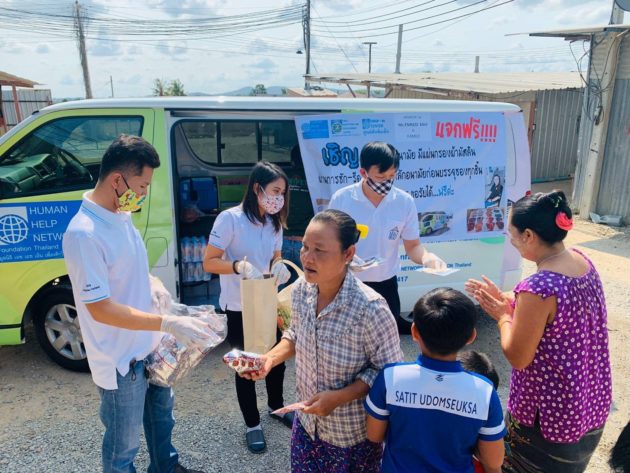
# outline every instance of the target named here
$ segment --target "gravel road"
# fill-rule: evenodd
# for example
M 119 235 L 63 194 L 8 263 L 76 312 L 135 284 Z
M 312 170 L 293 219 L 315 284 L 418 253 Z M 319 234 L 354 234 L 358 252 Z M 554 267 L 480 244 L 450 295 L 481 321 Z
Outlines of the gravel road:
M 29 328 L 25 345 L 0 348 L 0 472 L 98 472 L 100 468 L 100 446 L 103 429 L 98 416 L 98 395 L 89 375 L 73 373 L 60 368 L 49 360 L 35 341 L 34 333 Z M 263 472 L 269 473 L 289 471 L 289 429 L 264 415 L 262 421 L 268 443 L 268 451 L 260 456 L 247 453 L 244 442 L 244 431 L 234 392 L 232 372 L 221 363 L 220 358 L 229 348 L 224 344 L 211 353 L 191 376 L 176 387 L 176 398 L 174 442 L 185 465 L 211 472 L 228 472 L 232 473 Z M 607 472 L 606 460 L 609 451 L 620 431 L 630 417 L 627 400 L 630 396 L 630 368 L 629 351 L 630 317 L 627 312 L 630 295 L 630 230 L 620 231 L 580 221 L 568 239 L 568 243 L 579 247 L 592 257 L 602 276 L 608 301 L 615 405 L 606 427 L 603 439 L 589 468 L 593 472 Z M 495 325 L 487 318 L 482 318 L 479 329 L 480 336 L 472 348 L 488 353 L 496 364 L 501 376 L 500 398 L 505 401 L 509 376 L 509 367 L 500 351 Z M 294 401 L 294 366 L 290 361 L 285 382 L 286 401 Z M 415 359 L 418 350 L 409 336 L 404 336 L 401 343 L 407 359 Z M 143 443 L 136 462 L 139 471 L 147 471 L 147 452 Z M 258 390 L 260 410 L 265 408 L 264 387 L 261 383 Z M 525 265 L 527 275 L 535 269 L 532 264 Z

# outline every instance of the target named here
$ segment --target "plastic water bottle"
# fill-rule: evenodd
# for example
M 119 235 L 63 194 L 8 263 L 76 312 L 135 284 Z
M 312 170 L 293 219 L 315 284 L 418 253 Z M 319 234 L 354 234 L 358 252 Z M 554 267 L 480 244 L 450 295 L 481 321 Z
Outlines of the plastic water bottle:
M 182 238 L 180 243 L 181 259 L 182 263 L 184 263 L 188 262 L 187 257 L 187 249 L 188 239 L 189 238 L 186 237 Z
M 185 265 L 184 277 L 184 281 L 189 283 L 194 281 L 194 263 L 188 262 Z
M 193 261 L 196 262 L 200 262 L 203 258 L 203 248 L 202 244 L 201 237 L 193 237 L 194 257 Z
M 195 263 L 194 264 L 194 280 L 195 282 L 199 282 L 203 281 L 203 275 L 204 271 L 203 270 L 202 264 L 201 262 L 197 262 Z

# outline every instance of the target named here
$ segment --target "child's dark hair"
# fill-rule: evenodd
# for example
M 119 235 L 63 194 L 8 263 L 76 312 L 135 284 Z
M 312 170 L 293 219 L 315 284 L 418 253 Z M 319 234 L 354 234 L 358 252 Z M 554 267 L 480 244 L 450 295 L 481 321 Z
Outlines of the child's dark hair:
M 547 193 L 538 193 L 534 195 L 523 197 L 514 204 L 511 210 L 511 224 L 521 232 L 529 228 L 534 232 L 545 242 L 551 245 L 563 241 L 568 232 L 557 225 L 556 218 L 561 211 L 570 219 L 572 218 L 572 212 L 568 204 L 568 201 L 563 191 L 557 190 Z
M 458 358 L 463 368 L 467 371 L 482 375 L 490 380 L 496 390 L 499 386 L 499 376 L 491 360 L 486 354 L 472 350 L 468 350 L 459 353 Z
M 384 172 L 393 167 L 397 170 L 399 167 L 400 161 L 400 157 L 398 152 L 394 146 L 384 142 L 374 141 L 366 144 L 362 149 L 360 155 L 360 167 L 367 171 L 373 166 L 377 166 L 379 171 L 380 172 Z
M 351 246 L 358 242 L 360 235 L 356 222 L 350 215 L 342 211 L 334 209 L 328 209 L 316 214 L 311 220 L 311 222 L 319 222 L 332 225 L 336 228 L 338 239 L 341 245 L 342 251 L 346 250 Z
M 270 183 L 278 179 L 284 179 L 286 190 L 284 197 L 284 206 L 277 214 L 269 215 L 275 231 L 279 232 L 282 227 L 286 227 L 286 223 L 288 215 L 289 201 L 289 185 L 287 176 L 280 167 L 272 163 L 265 161 L 259 161 L 252 169 L 246 191 L 242 201 L 243 210 L 247 218 L 253 223 L 259 222 L 264 225 L 266 220 L 260 213 L 257 194 L 254 189 L 256 183 L 262 190 Z
M 630 473 L 630 423 L 628 423 L 622 431 L 612 449 L 609 463 L 614 472 L 623 473 Z
M 474 332 L 477 317 L 475 306 L 469 298 L 459 291 L 449 288 L 437 288 L 427 293 L 416 302 L 413 311 L 413 319 L 415 326 L 421 337 L 424 344 L 429 351 L 435 354 L 444 356 L 456 353 L 464 347 Z
M 155 169 L 160 166 L 159 155 L 153 146 L 147 141 L 141 137 L 132 135 L 121 134 L 111 143 L 105 152 L 102 159 L 99 174 L 99 179 L 103 179 L 113 172 L 128 172 L 135 176 L 141 175 L 145 166 Z

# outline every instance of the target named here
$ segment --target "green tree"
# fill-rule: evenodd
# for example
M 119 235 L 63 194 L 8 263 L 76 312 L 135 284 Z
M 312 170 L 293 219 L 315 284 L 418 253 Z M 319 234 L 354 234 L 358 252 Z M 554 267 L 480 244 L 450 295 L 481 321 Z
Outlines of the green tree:
M 166 95 L 173 96 L 185 96 L 186 94 L 184 90 L 184 86 L 183 85 L 179 79 L 174 79 L 176 80 L 171 81 L 167 89 L 166 94 Z
M 168 82 L 160 78 L 154 80 L 153 84 L 152 93 L 155 96 L 186 96 L 182 82 L 178 79 L 173 80 Z
M 155 96 L 162 96 L 167 95 L 166 92 L 166 88 L 165 81 L 161 79 L 157 78 L 156 78 L 153 83 L 152 94 Z
M 252 91 L 250 93 L 251 96 L 260 96 L 267 95 L 267 91 L 265 85 L 263 84 L 256 84 Z

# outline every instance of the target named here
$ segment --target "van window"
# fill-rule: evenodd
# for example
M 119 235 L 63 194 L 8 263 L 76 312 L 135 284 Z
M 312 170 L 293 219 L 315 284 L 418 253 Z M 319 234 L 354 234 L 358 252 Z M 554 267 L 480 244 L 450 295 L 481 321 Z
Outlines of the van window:
M 261 160 L 287 164 L 291 162 L 291 149 L 299 144 L 294 122 L 290 120 L 241 121 L 203 120 L 188 120 L 180 122 L 176 125 L 183 134 L 193 155 L 198 159 L 207 164 L 228 166 L 243 165 L 250 166 Z
M 294 122 L 290 121 L 265 121 L 261 123 L 261 142 L 262 160 L 278 163 L 285 163 L 291 161 L 291 149 L 298 144 L 298 139 Z
M 255 164 L 258 160 L 257 129 L 257 122 L 239 122 L 220 122 L 220 134 L 221 164 L 229 165 L 238 164 Z
M 102 157 L 106 149 L 116 137 L 123 133 L 137 135 L 141 135 L 143 119 L 139 117 L 74 117 L 60 119 L 48 122 L 25 137 L 0 157 L 0 198 L 7 198 L 29 195 L 55 193 L 92 188 L 97 182 Z
M 217 126 L 215 122 L 205 121 L 188 121 L 181 124 L 182 129 L 190 146 L 194 153 L 203 161 L 207 163 L 218 164 L 217 141 Z

